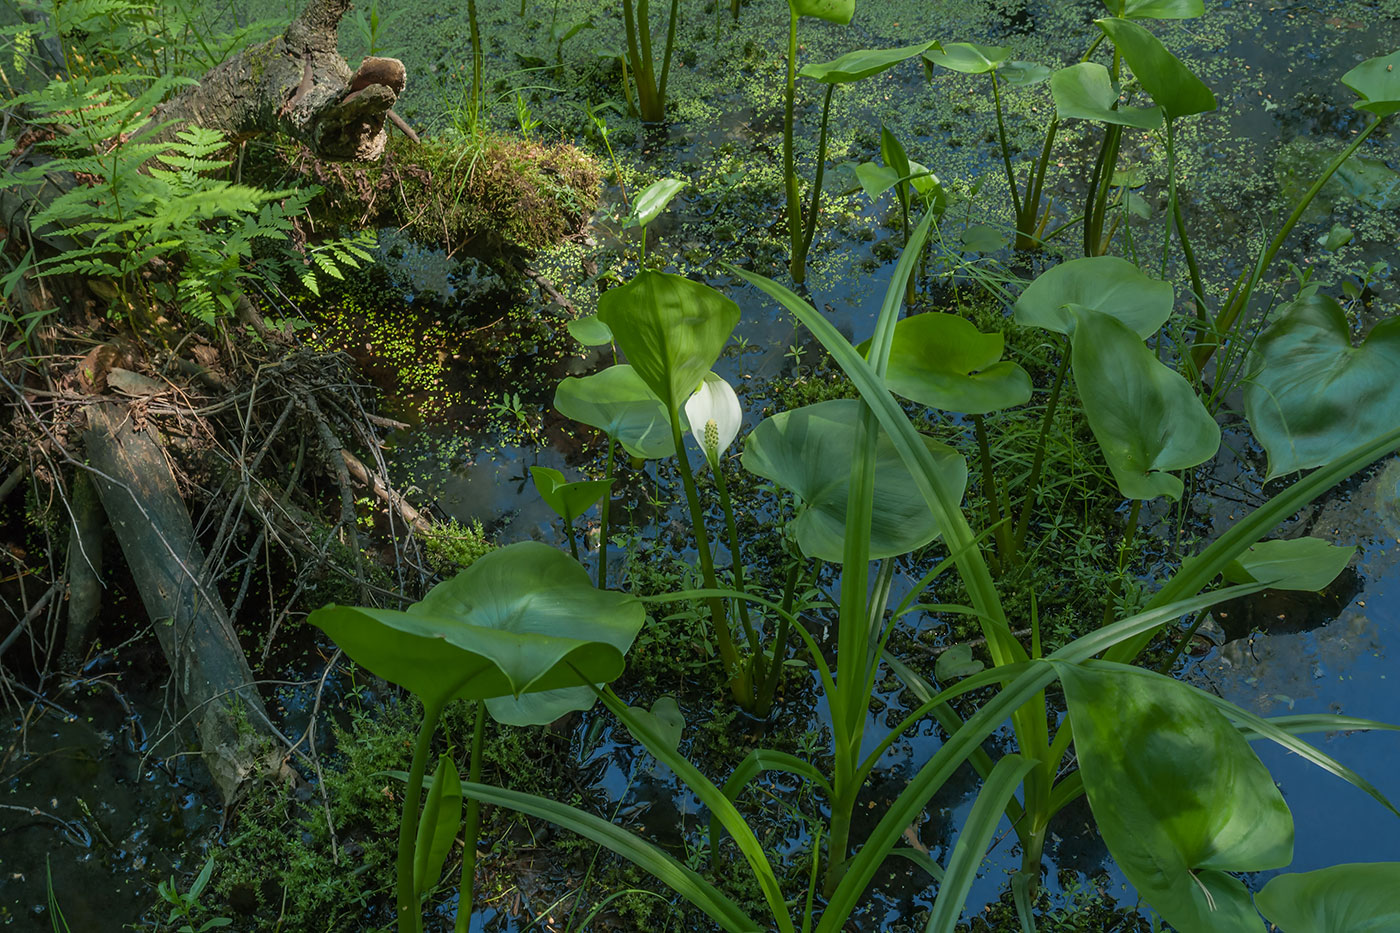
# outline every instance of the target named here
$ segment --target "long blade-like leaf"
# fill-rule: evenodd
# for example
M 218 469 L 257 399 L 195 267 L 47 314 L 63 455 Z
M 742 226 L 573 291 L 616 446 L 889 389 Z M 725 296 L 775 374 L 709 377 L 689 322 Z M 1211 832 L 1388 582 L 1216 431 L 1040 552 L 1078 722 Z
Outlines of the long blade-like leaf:
M 646 871 L 710 916 L 728 933 L 752 933 L 764 927 L 751 918 L 735 903 L 702 877 L 653 844 L 597 816 L 547 798 L 491 786 L 463 781 L 460 786 L 464 796 L 547 820 L 602 845 Z
M 832 791 L 829 782 L 815 767 L 805 760 L 790 754 L 773 750 L 758 748 L 750 752 L 734 770 L 722 788 L 723 795 L 732 802 L 736 801 L 743 789 L 760 774 L 771 771 L 779 771 L 799 776 L 813 783 L 830 798 Z M 708 833 L 712 857 L 718 859 L 717 843 L 719 839 L 720 821 L 717 815 L 712 813 L 709 823 Z
M 943 933 L 954 928 L 962 912 L 966 898 L 1008 801 L 1015 792 L 1022 779 L 1038 763 L 1013 754 L 1000 759 L 980 790 L 968 818 L 961 828 L 926 927 L 926 933 Z

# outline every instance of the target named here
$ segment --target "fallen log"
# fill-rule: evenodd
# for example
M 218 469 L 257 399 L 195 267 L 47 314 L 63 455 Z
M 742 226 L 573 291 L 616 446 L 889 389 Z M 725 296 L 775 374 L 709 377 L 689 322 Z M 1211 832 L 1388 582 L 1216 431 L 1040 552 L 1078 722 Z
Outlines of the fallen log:
M 205 762 L 226 804 L 233 802 L 243 782 L 262 773 L 275 772 L 282 754 L 268 755 L 269 744 L 277 742 L 249 667 L 219 595 L 200 573 L 204 560 L 187 511 L 159 443 L 133 427 L 125 405 L 101 401 L 87 408 L 88 427 L 83 436 L 97 491 L 125 557 L 185 705 L 194 721 Z

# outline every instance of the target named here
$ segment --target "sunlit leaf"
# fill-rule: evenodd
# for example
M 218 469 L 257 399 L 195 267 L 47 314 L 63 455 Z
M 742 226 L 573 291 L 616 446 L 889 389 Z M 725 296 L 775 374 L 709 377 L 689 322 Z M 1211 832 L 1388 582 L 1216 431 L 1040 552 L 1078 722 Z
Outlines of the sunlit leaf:
M 580 343 L 586 346 L 606 346 L 612 342 L 612 335 L 610 329 L 598 319 L 595 314 L 569 321 L 566 326 L 569 333 Z
M 1114 13 L 1128 19 L 1187 19 L 1203 16 L 1205 11 L 1203 0 L 1127 0 L 1121 12 L 1115 9 L 1111 0 L 1105 0 L 1105 5 Z
M 1095 21 L 1114 43 L 1138 80 L 1170 119 L 1216 110 L 1216 98 L 1207 86 L 1197 77 L 1151 33 L 1141 26 L 1126 19 L 1108 18 Z
M 599 429 L 622 445 L 630 456 L 640 459 L 655 459 L 673 456 L 676 451 L 666 407 L 629 365 L 619 364 L 590 376 L 581 378 L 569 377 L 562 380 L 556 391 L 554 406 L 561 414 L 576 421 Z
M 631 212 L 623 226 L 623 230 L 635 226 L 646 226 L 662 213 L 670 202 L 688 184 L 683 180 L 667 178 L 653 183 L 634 199 Z
M 1127 107 L 1115 108 L 1119 95 L 1114 89 L 1107 67 L 1095 62 L 1083 62 L 1055 71 L 1050 78 L 1052 93 L 1058 115 L 1061 120 L 1077 118 L 1145 129 L 1156 129 L 1162 125 L 1163 113 L 1160 107 L 1140 108 Z
M 924 58 L 932 64 L 951 70 L 971 74 L 982 74 L 993 70 L 1009 58 L 1011 49 L 1004 47 L 984 46 L 971 43 L 957 42 L 941 44 L 936 48 L 924 52 Z
M 601 499 L 613 483 L 612 479 L 569 482 L 560 471 L 548 467 L 532 466 L 530 470 L 535 485 L 541 496 L 554 512 L 568 523 L 584 513 Z
M 885 71 L 904 61 L 917 56 L 938 43 L 931 41 L 920 44 L 890 49 L 861 49 L 846 53 L 831 61 L 823 63 L 810 63 L 800 68 L 799 75 L 822 83 L 833 84 L 852 83 Z
M 1004 340 L 1000 333 L 983 334 L 965 318 L 943 313 L 925 313 L 903 319 L 897 324 L 889 358 L 886 380 L 892 392 L 918 403 L 945 411 L 980 414 L 1023 404 L 1032 396 L 1030 376 L 1016 363 L 1001 360 Z M 857 348 L 864 354 L 868 351 L 868 341 Z
M 856 6 L 855 0 L 789 0 L 790 11 L 796 16 L 816 18 L 843 25 L 848 24 L 854 15 Z
M 1369 59 L 1347 72 L 1341 79 L 1344 84 L 1358 94 L 1361 99 L 1354 104 L 1355 108 L 1371 112 L 1379 116 L 1385 116 L 1400 111 L 1400 50 L 1386 56 Z
M 616 343 L 643 382 L 660 398 L 669 413 L 676 413 L 699 386 L 706 373 L 710 372 L 739 320 L 739 306 L 711 287 L 679 275 L 644 270 L 627 284 L 604 292 L 598 300 L 598 317 L 611 329 Z

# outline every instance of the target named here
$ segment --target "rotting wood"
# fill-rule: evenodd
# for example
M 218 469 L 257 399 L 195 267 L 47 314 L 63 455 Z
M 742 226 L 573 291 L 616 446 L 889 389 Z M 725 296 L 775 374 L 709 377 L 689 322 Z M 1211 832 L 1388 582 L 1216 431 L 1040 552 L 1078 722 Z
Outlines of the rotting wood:
M 62 660 L 67 669 L 76 669 L 86 656 L 95 632 L 95 625 L 102 605 L 103 529 L 104 513 L 94 485 L 86 472 L 79 470 L 74 473 L 69 500 L 71 516 L 65 575 L 68 589 L 67 624 L 63 642 Z
M 207 766 L 226 804 L 231 803 L 246 779 L 275 770 L 280 753 L 267 757 L 268 744 L 277 743 L 248 664 L 213 583 L 198 576 L 204 560 L 188 514 L 158 442 L 133 428 L 124 406 L 108 402 L 89 406 L 85 443 L 98 492 L 170 666 L 181 697 L 193 719 Z
M 368 487 L 375 496 L 381 499 L 394 510 L 404 522 L 420 533 L 430 532 L 433 527 L 432 522 L 401 495 L 386 485 L 378 474 L 369 470 L 359 458 L 342 447 L 340 453 L 344 461 L 351 479 L 362 486 Z

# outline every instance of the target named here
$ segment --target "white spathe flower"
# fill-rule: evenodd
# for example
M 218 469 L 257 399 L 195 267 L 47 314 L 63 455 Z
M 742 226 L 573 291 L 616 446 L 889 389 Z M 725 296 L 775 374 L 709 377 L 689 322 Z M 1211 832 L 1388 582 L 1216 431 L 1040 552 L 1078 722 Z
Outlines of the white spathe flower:
M 742 409 L 735 390 L 723 379 L 712 372 L 706 374 L 700 387 L 685 403 L 685 412 L 693 435 L 700 446 L 712 468 L 717 467 L 720 454 L 727 449 L 737 436 L 743 417 Z

